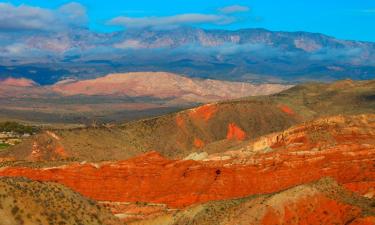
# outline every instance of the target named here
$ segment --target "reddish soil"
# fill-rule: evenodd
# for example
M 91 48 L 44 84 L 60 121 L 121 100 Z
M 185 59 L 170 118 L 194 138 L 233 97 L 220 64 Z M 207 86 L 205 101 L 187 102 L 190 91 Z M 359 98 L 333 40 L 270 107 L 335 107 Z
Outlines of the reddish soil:
M 292 116 L 296 114 L 295 113 L 289 106 L 285 105 L 279 105 L 280 110 L 287 114 Z
M 241 141 L 245 140 L 246 136 L 246 133 L 234 123 L 230 123 L 228 126 L 227 134 L 226 138 L 228 139 L 226 140 L 236 140 Z
M 169 160 L 154 152 L 124 161 L 112 162 L 107 162 L 99 164 L 83 163 L 76 163 L 59 167 L 49 168 L 4 167 L 0 171 L 0 176 L 21 176 L 40 181 L 54 181 L 65 185 L 87 197 L 100 201 L 121 202 L 146 202 L 167 204 L 170 208 L 182 208 L 193 204 L 215 200 L 237 198 L 262 193 L 274 193 L 298 185 L 318 180 L 323 177 L 332 177 L 352 190 L 364 193 L 362 189 L 369 190 L 375 188 L 375 170 L 374 166 L 375 154 L 375 116 L 336 117 L 319 120 L 294 127 L 285 131 L 266 136 L 252 142 L 239 150 L 209 157 L 209 161 Z M 304 210 L 329 210 L 323 207 L 309 208 L 304 206 L 305 202 L 322 201 L 337 214 L 335 218 L 347 219 L 338 215 L 343 212 L 347 215 L 355 215 L 357 211 L 349 206 L 339 204 L 317 196 L 313 199 L 305 200 L 295 204 L 302 214 Z M 273 221 L 275 212 L 271 210 L 265 220 L 265 224 Z M 327 217 L 326 224 L 331 224 L 335 222 Z M 294 208 L 289 210 L 290 217 L 293 217 Z M 221 156 L 231 156 L 225 159 L 218 160 Z M 307 218 L 310 222 L 315 222 L 315 218 Z
M 375 225 L 375 217 L 371 216 L 369 217 L 356 219 L 351 223 L 349 224 L 352 225 Z
M 207 104 L 191 110 L 189 114 L 192 119 L 201 120 L 207 121 L 211 119 L 217 111 L 218 109 L 218 107 L 216 105 L 212 104 Z
M 194 147 L 198 148 L 202 148 L 206 145 L 205 144 L 201 139 L 197 138 L 195 138 L 194 141 Z
M 279 209 L 271 207 L 268 208 L 262 220 L 261 224 L 265 225 L 284 224 L 348 224 L 356 218 L 361 217 L 361 212 L 360 208 L 339 202 L 317 193 L 316 195 L 299 198 L 296 202 L 289 202 L 278 205 Z
M 185 129 L 185 121 L 182 115 L 178 114 L 177 116 L 176 114 L 176 120 L 175 118 L 177 126 L 182 129 Z
M 375 181 L 371 182 L 370 181 L 367 181 L 363 182 L 357 182 L 345 184 L 345 187 L 350 190 L 354 192 L 356 192 L 367 197 L 373 198 L 374 196 L 375 198 Z

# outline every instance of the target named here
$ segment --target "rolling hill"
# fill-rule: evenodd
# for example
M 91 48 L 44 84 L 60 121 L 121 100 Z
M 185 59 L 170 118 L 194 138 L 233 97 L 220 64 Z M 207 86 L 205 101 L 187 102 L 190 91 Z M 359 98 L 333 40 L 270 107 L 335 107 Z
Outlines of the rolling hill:
M 205 152 L 209 153 L 222 152 L 245 140 L 250 140 L 266 134 L 283 130 L 295 124 L 311 120 L 315 118 L 340 114 L 349 115 L 368 113 L 374 113 L 375 107 L 374 95 L 375 81 L 353 81 L 347 80 L 330 84 L 314 83 L 296 86 L 280 93 L 268 96 L 251 97 L 230 101 L 226 101 L 204 105 L 199 107 L 163 116 L 126 123 L 120 126 L 110 126 L 64 130 L 53 130 L 39 134 L 8 150 L 0 152 L 0 157 L 7 158 L 35 160 L 62 159 L 72 158 L 93 161 L 126 159 L 153 150 L 160 152 L 164 156 L 174 158 L 184 158 L 194 152 Z M 34 157 L 30 154 L 35 150 L 41 153 L 39 157 Z M 54 152 L 62 152 L 62 148 L 64 154 L 60 156 Z
M 154 224 L 163 225 L 211 225 L 215 224 L 228 225 L 234 224 L 243 225 L 251 224 L 256 225 L 287 224 L 332 224 L 363 225 L 375 223 L 373 204 L 374 202 L 368 199 L 360 197 L 349 192 L 330 179 L 323 179 L 316 182 L 298 186 L 276 193 L 268 195 L 256 195 L 245 198 L 221 201 L 214 201 L 209 203 L 193 206 L 181 211 L 173 213 L 166 213 L 155 218 L 129 223 L 132 225 L 150 225 Z
M 109 211 L 102 206 L 99 206 L 95 201 L 87 199 L 65 187 L 61 185 L 49 182 L 42 183 L 22 178 L 6 178 L 2 177 L 0 180 L 0 225 L 12 225 L 21 224 L 30 225 L 34 224 L 47 225 L 53 224 L 60 225 L 66 224 L 99 225 L 118 225 L 122 224 L 120 220 L 112 215 Z
M 285 130 L 260 137 L 254 140 L 238 143 L 235 147 L 194 159 L 173 160 L 165 158 L 156 151 L 125 160 L 98 162 L 76 161 L 40 162 L 10 161 L 1 163 L 0 177 L 24 177 L 38 181 L 52 181 L 62 184 L 83 195 L 109 207 L 115 215 L 127 222 L 132 222 L 153 219 L 163 215 L 169 221 L 201 224 L 195 220 L 212 224 L 218 223 L 210 219 L 210 211 L 217 213 L 216 203 L 220 207 L 224 217 L 215 217 L 216 220 L 242 218 L 241 214 L 231 218 L 233 211 L 224 205 L 243 201 L 234 199 L 245 198 L 243 202 L 256 198 L 260 201 L 249 201 L 243 209 L 258 208 L 262 212 L 253 219 L 244 210 L 243 221 L 261 220 L 265 217 L 279 225 L 276 221 L 290 221 L 291 217 L 283 217 L 278 209 L 286 207 L 292 211 L 294 220 L 316 222 L 314 215 L 330 224 L 334 220 L 339 224 L 344 224 L 373 214 L 373 198 L 375 194 L 375 174 L 373 163 L 375 156 L 375 114 L 365 114 L 352 116 L 337 116 L 325 117 L 293 126 Z M 347 192 L 339 191 L 338 195 L 332 194 L 341 189 L 330 181 L 326 192 L 319 189 L 311 190 L 307 184 L 325 177 L 331 177 L 346 189 L 368 198 L 353 197 Z M 210 208 L 195 217 L 184 218 L 184 211 L 188 206 L 197 209 Z M 358 208 L 358 201 L 366 203 Z M 64 156 L 61 149 L 55 153 Z M 221 204 L 214 201 L 225 200 Z M 31 154 L 44 154 L 36 151 Z M 264 201 L 270 206 L 265 208 Z M 292 191 L 283 191 L 292 187 Z M 268 194 L 268 196 L 259 196 L 259 194 Z M 271 201 L 275 198 L 282 201 Z M 323 211 L 330 211 L 329 215 Z M 176 212 L 175 216 L 168 216 Z
M 194 79 L 175 74 L 159 72 L 143 72 L 140 73 L 111 74 L 100 78 L 87 80 L 65 80 L 49 86 L 41 86 L 30 80 L 10 78 L 0 81 L 0 119 L 5 120 L 13 119 L 30 122 L 43 123 L 87 124 L 95 121 L 99 123 L 108 122 L 120 122 L 159 115 L 204 103 L 253 95 L 264 95 L 278 92 L 287 89 L 291 85 L 269 84 L 256 85 L 243 82 L 233 82 L 204 79 Z

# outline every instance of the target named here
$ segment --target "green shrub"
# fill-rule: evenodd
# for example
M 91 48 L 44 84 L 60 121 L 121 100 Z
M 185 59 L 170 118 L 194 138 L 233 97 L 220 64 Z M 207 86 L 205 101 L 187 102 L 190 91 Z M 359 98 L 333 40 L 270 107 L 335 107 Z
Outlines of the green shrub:
M 24 125 L 21 124 L 16 122 L 4 122 L 0 123 L 0 132 L 14 132 L 20 134 L 31 134 L 37 132 L 39 129 L 36 127 Z

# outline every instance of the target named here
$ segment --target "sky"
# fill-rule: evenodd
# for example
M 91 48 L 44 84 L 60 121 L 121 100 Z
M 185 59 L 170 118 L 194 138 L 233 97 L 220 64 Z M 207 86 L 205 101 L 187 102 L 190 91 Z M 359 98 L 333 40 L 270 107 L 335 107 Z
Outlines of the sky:
M 0 1 L 0 32 L 17 32 L 27 30 L 33 32 L 65 29 L 75 26 L 86 26 L 97 32 L 108 32 L 131 28 L 140 28 L 148 26 L 163 29 L 184 25 L 189 25 L 209 29 L 224 29 L 263 28 L 275 31 L 302 31 L 322 33 L 342 39 L 350 40 L 375 41 L 375 0 L 248 0 L 244 1 L 234 0 L 102 0 L 78 0 L 74 1 L 54 0 L 13 0 L 9 1 Z

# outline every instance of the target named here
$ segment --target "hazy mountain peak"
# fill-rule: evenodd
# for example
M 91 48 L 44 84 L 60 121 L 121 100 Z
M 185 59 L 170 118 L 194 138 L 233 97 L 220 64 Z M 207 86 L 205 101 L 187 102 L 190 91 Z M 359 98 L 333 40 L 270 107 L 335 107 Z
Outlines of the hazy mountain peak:
M 15 78 L 9 77 L 3 80 L 0 80 L 0 85 L 14 86 L 23 87 L 30 87 L 37 86 L 37 83 L 29 79 L 23 78 Z

